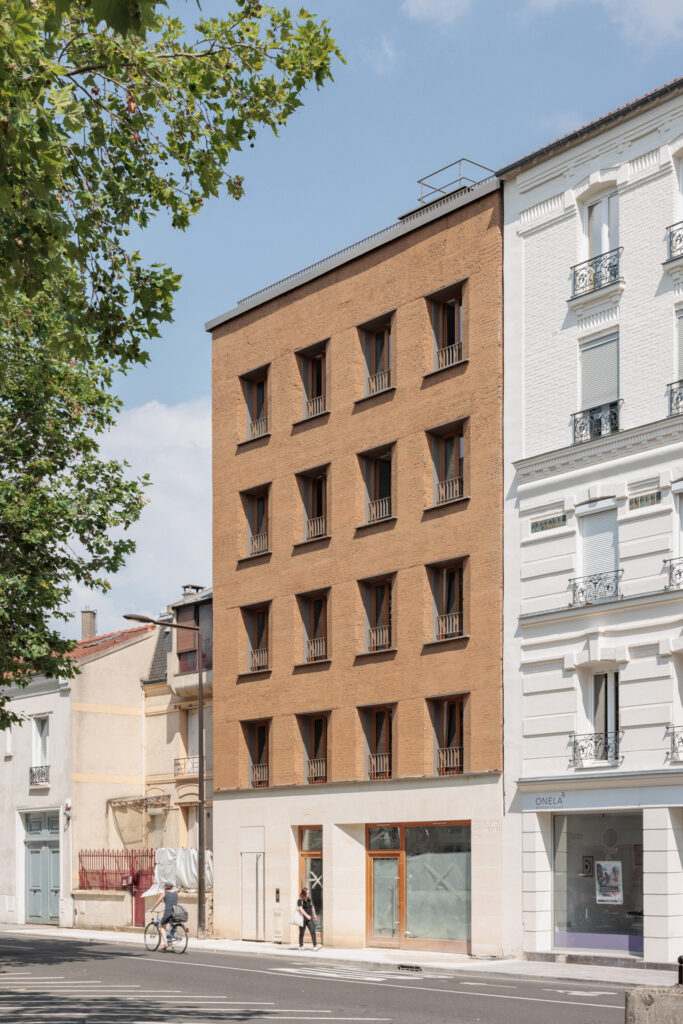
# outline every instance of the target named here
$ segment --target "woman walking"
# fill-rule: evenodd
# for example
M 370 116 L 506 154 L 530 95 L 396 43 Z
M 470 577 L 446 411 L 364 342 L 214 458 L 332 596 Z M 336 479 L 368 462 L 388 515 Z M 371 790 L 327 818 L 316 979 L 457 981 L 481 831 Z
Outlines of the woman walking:
M 307 928 L 310 931 L 313 949 L 317 950 L 321 947 L 317 944 L 316 931 L 317 915 L 311 897 L 310 889 L 304 887 L 301 891 L 300 896 L 297 902 L 297 906 L 303 916 L 304 922 L 299 928 L 299 948 L 303 948 L 305 932 Z

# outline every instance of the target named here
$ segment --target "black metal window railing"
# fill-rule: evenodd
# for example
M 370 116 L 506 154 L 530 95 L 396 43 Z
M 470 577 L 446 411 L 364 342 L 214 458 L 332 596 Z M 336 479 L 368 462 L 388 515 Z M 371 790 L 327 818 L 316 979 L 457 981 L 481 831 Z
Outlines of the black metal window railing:
M 667 589 L 679 589 L 683 584 L 683 557 L 672 559 L 667 559 L 664 563 L 667 569 L 668 577 Z
M 49 765 L 43 765 L 41 766 L 33 766 L 29 768 L 29 784 L 32 786 L 49 784 Z
M 669 403 L 669 416 L 680 415 L 683 411 L 683 380 L 679 380 L 668 385 Z
M 620 596 L 619 583 L 623 570 L 618 569 L 591 574 L 584 577 L 571 579 L 572 591 L 572 606 L 581 606 L 618 598 Z
M 623 401 L 619 399 L 602 405 L 592 407 L 573 414 L 573 444 L 579 444 L 618 432 L 620 428 L 620 407 Z
M 683 761 L 683 727 L 676 727 L 672 725 L 670 726 L 671 734 L 671 744 L 670 759 L 673 761 Z
M 620 257 L 623 247 L 619 247 L 591 258 L 572 267 L 572 298 L 577 297 L 605 287 L 620 281 Z
M 615 762 L 619 760 L 619 748 L 622 735 L 621 731 L 582 734 L 584 735 L 571 734 L 572 750 L 572 761 L 575 766 L 586 762 Z
M 668 257 L 669 260 L 683 256 L 683 221 L 682 221 L 667 227 Z

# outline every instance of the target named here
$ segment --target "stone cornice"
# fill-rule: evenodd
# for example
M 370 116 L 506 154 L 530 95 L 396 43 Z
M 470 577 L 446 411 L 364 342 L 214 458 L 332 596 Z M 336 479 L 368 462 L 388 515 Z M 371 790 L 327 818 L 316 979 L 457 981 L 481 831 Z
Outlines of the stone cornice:
M 611 434 L 591 441 L 569 446 L 549 452 L 516 461 L 514 465 L 517 471 L 518 481 L 522 484 L 568 472 L 598 463 L 609 461 L 651 449 L 683 441 L 683 416 L 673 416 Z

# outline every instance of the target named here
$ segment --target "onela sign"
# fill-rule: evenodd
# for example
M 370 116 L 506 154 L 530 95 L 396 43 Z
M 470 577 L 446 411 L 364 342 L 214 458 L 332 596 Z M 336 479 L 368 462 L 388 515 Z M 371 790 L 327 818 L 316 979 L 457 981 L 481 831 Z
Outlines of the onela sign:
M 535 807 L 540 810 L 545 809 L 552 809 L 564 807 L 566 795 L 564 791 L 559 793 L 540 795 L 535 796 Z

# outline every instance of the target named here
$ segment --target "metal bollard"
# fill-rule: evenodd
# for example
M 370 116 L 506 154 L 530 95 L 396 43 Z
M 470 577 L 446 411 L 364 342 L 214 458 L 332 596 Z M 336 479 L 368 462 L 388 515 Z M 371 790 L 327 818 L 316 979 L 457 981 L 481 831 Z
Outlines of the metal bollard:
M 683 987 L 683 956 L 678 956 L 678 985 Z

